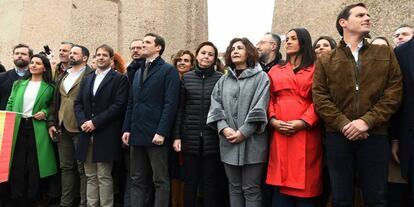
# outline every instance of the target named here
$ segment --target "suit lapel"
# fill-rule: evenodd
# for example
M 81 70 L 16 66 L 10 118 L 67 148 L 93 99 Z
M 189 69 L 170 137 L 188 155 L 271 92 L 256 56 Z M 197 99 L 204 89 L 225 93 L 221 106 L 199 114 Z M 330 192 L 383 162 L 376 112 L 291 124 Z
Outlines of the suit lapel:
M 113 77 L 114 73 L 117 73 L 111 69 L 110 70 L 108 73 L 104 78 L 100 84 L 95 94 L 95 96 L 111 81 Z

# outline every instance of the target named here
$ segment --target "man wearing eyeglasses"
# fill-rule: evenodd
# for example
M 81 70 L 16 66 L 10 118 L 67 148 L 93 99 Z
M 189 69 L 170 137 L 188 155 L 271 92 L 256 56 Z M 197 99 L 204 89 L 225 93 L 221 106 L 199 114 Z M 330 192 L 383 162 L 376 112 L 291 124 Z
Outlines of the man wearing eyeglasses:
M 276 34 L 268 32 L 264 34 L 256 45 L 257 50 L 259 54 L 260 63 L 264 71 L 267 73 L 273 66 L 282 62 L 282 56 L 280 52 L 279 53 L 281 42 L 281 38 Z

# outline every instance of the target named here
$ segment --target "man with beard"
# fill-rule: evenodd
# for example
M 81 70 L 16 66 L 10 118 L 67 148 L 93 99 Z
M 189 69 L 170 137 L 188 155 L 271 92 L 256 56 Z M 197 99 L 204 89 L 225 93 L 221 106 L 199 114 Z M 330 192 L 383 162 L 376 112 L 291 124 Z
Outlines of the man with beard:
M 69 62 L 69 57 L 70 51 L 73 46 L 73 43 L 63 41 L 65 42 L 61 42 L 61 44 L 59 48 L 59 58 L 60 62 L 55 67 L 52 75 L 54 80 L 58 80 L 60 76 L 61 75 L 68 69 L 70 65 Z
M 26 74 L 29 63 L 29 59 L 33 54 L 33 50 L 28 46 L 24 44 L 17 44 L 13 49 L 13 61 L 15 65 L 15 68 L 8 71 L 0 74 L 0 110 L 5 110 L 9 96 L 10 96 L 11 91 L 14 81 L 22 78 Z
M 49 128 L 49 134 L 51 138 L 60 138 L 57 144 L 58 148 L 61 173 L 61 186 L 62 193 L 60 201 L 60 206 L 73 206 L 74 204 L 75 193 L 79 191 L 80 193 L 80 206 L 86 206 L 86 178 L 83 163 L 75 160 L 74 157 L 75 148 L 78 140 L 79 129 L 74 110 L 74 101 L 78 95 L 82 79 L 93 71 L 87 64 L 89 56 L 89 51 L 86 47 L 79 45 L 74 45 L 69 53 L 69 62 L 70 68 L 64 72 L 60 79 L 57 80 L 53 103 L 52 103 L 48 122 Z M 77 172 L 79 173 L 80 181 L 80 190 L 75 190 L 77 180 Z
M 143 41 L 140 39 L 133 39 L 131 43 L 129 48 L 131 53 L 132 62 L 128 65 L 127 69 L 127 73 L 128 79 L 130 83 L 130 85 L 133 81 L 135 73 L 138 69 L 145 65 L 145 58 L 142 57 Z
M 30 46 L 23 44 L 17 44 L 13 49 L 13 61 L 15 65 L 15 68 L 7 71 L 0 74 L 0 110 L 5 110 L 12 88 L 14 81 L 21 79 L 26 73 L 29 63 L 30 58 L 33 54 L 33 50 L 28 47 Z M 6 206 L 8 201 L 7 183 L 0 183 L 0 206 Z
M 257 50 L 259 54 L 260 63 L 264 71 L 267 73 L 274 65 L 279 64 L 282 62 L 282 56 L 280 52 L 279 53 L 281 42 L 281 38 L 276 34 L 268 32 L 263 35 L 258 43 L 256 44 Z

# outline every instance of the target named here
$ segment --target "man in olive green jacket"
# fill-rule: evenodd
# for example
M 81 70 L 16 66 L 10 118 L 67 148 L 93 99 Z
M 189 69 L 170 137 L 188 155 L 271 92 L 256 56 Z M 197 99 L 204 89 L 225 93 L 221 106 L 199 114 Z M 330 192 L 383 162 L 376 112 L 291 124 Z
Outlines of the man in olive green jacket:
M 60 206 L 73 206 L 77 191 L 75 188 L 77 180 L 76 179 L 76 171 L 78 171 L 80 179 L 80 189 L 79 191 L 81 199 L 80 204 L 86 206 L 86 181 L 85 172 L 83 166 L 83 162 L 77 161 L 75 159 L 74 153 L 78 138 L 79 130 L 78 123 L 75 116 L 74 107 L 74 101 L 77 97 L 80 89 L 82 78 L 94 71 L 86 64 L 89 57 L 89 52 L 86 47 L 79 45 L 75 45 L 70 49 L 69 62 L 71 68 L 65 71 L 57 81 L 56 86 L 56 90 L 54 94 L 53 104 L 50 105 L 51 113 L 48 121 L 50 137 L 55 138 L 57 143 L 59 155 L 60 167 L 62 175 L 61 177 L 62 191 L 60 202 Z

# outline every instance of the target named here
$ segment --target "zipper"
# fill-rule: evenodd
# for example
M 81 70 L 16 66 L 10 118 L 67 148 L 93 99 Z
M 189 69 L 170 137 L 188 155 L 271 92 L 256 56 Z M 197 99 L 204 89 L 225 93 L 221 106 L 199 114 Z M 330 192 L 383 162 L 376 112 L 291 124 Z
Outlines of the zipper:
M 360 87 L 359 80 L 359 74 L 361 65 L 359 54 L 358 52 L 358 61 L 355 61 L 356 66 L 355 69 L 355 94 L 356 98 L 355 109 L 355 115 L 354 119 L 360 118 L 359 117 L 359 91 Z
M 201 115 L 199 123 L 200 133 L 200 137 L 203 137 L 203 128 L 204 112 L 204 99 L 205 77 L 204 72 L 202 75 L 202 82 L 201 99 Z

